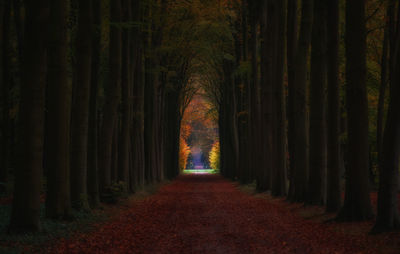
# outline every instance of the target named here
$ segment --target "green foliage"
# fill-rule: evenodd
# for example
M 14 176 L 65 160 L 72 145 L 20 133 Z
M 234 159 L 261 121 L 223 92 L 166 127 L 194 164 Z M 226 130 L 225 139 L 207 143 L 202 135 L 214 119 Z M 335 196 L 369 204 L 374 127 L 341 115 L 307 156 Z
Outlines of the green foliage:
M 102 195 L 101 197 L 101 201 L 107 203 L 111 204 L 115 204 L 119 202 L 122 198 L 126 198 L 127 196 L 127 186 L 125 182 L 121 181 L 117 182 L 112 182 L 110 186 L 107 187 L 105 191 Z

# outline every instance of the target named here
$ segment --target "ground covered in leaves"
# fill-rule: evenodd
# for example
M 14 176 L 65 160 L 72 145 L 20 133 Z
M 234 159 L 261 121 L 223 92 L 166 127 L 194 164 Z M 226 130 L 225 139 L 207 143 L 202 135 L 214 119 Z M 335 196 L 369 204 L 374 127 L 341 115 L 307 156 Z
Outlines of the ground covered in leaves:
M 327 215 L 317 208 L 310 207 L 306 208 L 298 204 L 290 204 L 282 199 L 274 199 L 265 194 L 253 195 L 239 190 L 238 186 L 217 175 L 207 174 L 203 175 L 183 175 L 170 184 L 163 186 L 157 194 L 133 202 L 110 221 L 99 224 L 95 230 L 89 233 L 78 233 L 71 238 L 60 240 L 45 250 L 49 253 L 177 253 L 314 253 L 400 253 L 400 235 L 396 233 L 373 236 L 367 234 L 373 222 L 352 224 L 322 223 L 331 215 Z

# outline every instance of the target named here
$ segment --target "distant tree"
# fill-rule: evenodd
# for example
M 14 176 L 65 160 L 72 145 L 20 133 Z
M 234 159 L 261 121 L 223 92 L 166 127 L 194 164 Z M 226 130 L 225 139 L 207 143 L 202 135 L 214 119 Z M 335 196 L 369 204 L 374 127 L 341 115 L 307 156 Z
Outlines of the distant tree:
M 40 195 L 42 188 L 43 146 L 44 116 L 45 89 L 46 79 L 46 46 L 47 32 L 44 28 L 48 23 L 49 8 L 48 1 L 42 0 L 29 0 L 24 2 L 26 3 L 26 30 L 23 54 L 24 61 L 22 67 L 21 97 L 19 118 L 20 120 L 19 129 L 18 162 L 15 173 L 15 179 L 14 194 L 10 225 L 10 231 L 14 232 L 39 231 L 41 228 L 39 219 L 40 215 Z

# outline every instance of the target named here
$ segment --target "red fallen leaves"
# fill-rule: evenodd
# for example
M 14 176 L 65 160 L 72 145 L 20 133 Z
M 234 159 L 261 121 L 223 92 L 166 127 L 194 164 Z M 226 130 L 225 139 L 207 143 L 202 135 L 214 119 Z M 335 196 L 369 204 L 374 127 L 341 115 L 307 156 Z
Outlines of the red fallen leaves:
M 100 226 L 93 232 L 89 234 L 81 234 L 70 240 L 62 240 L 46 250 L 50 253 L 192 253 L 322 253 L 396 253 L 394 249 L 384 245 L 390 240 L 393 245 L 400 245 L 399 235 L 389 235 L 379 238 L 365 234 L 348 234 L 337 230 L 334 224 L 323 224 L 300 217 L 294 209 L 297 205 L 289 204 L 283 200 L 275 199 L 266 200 L 248 195 L 237 190 L 234 184 L 215 175 L 188 175 L 182 176 L 171 184 L 163 187 L 158 193 L 144 200 L 135 202 L 113 220 Z

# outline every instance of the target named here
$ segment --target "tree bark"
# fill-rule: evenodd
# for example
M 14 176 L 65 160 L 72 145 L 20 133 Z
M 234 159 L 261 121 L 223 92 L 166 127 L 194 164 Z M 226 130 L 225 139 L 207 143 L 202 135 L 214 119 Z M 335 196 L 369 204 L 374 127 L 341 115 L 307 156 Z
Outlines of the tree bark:
M 111 171 L 112 143 L 115 123 L 118 117 L 117 111 L 121 95 L 121 64 L 122 54 L 121 50 L 122 46 L 121 29 L 114 23 L 120 23 L 122 14 L 121 4 L 121 0 L 113 0 L 111 3 L 111 15 L 110 36 L 110 47 L 109 45 L 110 55 L 109 61 L 110 67 L 110 82 L 106 90 L 106 101 L 104 107 L 103 125 L 101 130 L 100 143 L 100 159 L 99 163 L 100 183 L 100 191 L 103 192 L 111 185 Z
M 338 215 L 338 220 L 351 221 L 357 220 L 358 221 L 370 219 L 373 215 L 370 200 L 370 192 L 368 174 L 369 148 L 368 141 L 368 107 L 366 85 L 366 39 L 365 16 L 365 1 L 361 0 L 346 1 L 346 37 L 345 41 L 346 47 L 346 57 L 347 61 L 346 68 L 346 81 L 347 85 L 346 90 L 348 123 L 348 160 L 346 189 L 344 205 Z
M 331 0 L 327 2 L 327 26 L 328 30 L 327 37 L 327 48 L 329 49 L 327 52 L 327 82 L 328 86 L 327 111 L 327 121 L 328 125 L 327 134 L 327 189 L 326 212 L 336 212 L 340 209 L 341 203 L 340 176 L 340 162 L 341 158 L 340 151 L 340 142 L 339 138 L 340 134 L 340 97 L 339 74 L 339 0 Z
M 298 44 L 295 61 L 294 86 L 295 91 L 294 98 L 294 108 L 295 106 L 294 117 L 294 157 L 295 166 L 294 177 L 294 192 L 292 200 L 296 202 L 302 202 L 306 200 L 307 192 L 307 185 L 309 161 L 308 160 L 308 140 L 307 117 L 307 77 L 308 61 L 312 30 L 313 18 L 313 0 L 302 0 L 302 10 L 301 25 Z
M 399 185 L 398 181 L 399 175 L 400 141 L 400 73 L 398 72 L 400 65 L 400 16 L 397 15 L 397 21 L 392 25 L 395 25 L 394 33 L 391 33 L 392 47 L 390 51 L 390 59 L 392 68 L 390 70 L 390 99 L 386 124 L 383 137 L 382 150 L 382 158 L 380 161 L 380 175 L 378 201 L 377 214 L 377 220 L 372 232 L 376 233 L 396 230 L 400 230 L 400 218 L 398 208 L 398 197 Z M 388 12 L 394 15 L 395 1 L 392 1 L 388 7 Z M 400 14 L 400 5 L 398 5 L 398 14 Z
M 287 135 L 286 130 L 287 129 L 286 122 L 286 103 L 285 98 L 284 75 L 285 54 L 286 12 L 287 4 L 286 0 L 275 0 L 276 12 L 275 17 L 277 24 L 276 38 L 277 42 L 276 55 L 276 63 L 277 67 L 276 72 L 275 94 L 276 102 L 276 112 L 277 116 L 275 125 L 277 129 L 276 153 L 277 153 L 275 170 L 273 175 L 272 188 L 272 194 L 275 196 L 282 196 L 286 195 L 286 170 L 287 165 L 286 146 Z
M 88 210 L 89 208 L 87 193 L 88 141 L 89 105 L 91 85 L 92 49 L 92 31 L 93 25 L 92 0 L 79 0 L 78 28 L 76 46 L 77 54 L 76 77 L 76 86 L 74 97 L 74 103 L 72 109 L 71 142 L 71 202 L 73 207 L 79 210 Z
M 41 227 L 39 219 L 40 215 L 40 195 L 42 186 L 43 144 L 45 88 L 46 80 L 46 38 L 47 32 L 45 28 L 48 23 L 49 6 L 46 0 L 26 0 L 26 39 L 24 45 L 24 61 L 22 67 L 21 98 L 20 106 L 19 149 L 19 158 L 15 174 L 15 182 L 13 203 L 9 230 L 14 232 L 39 231 Z
M 327 154 L 325 110 L 326 106 L 326 85 L 327 81 L 326 70 L 326 56 L 327 52 L 326 43 L 326 37 L 327 33 L 326 28 L 326 1 L 321 0 L 314 3 L 314 23 L 312 31 L 311 71 L 310 94 L 310 148 L 309 157 L 310 167 L 307 203 L 313 205 L 322 205 L 324 202 L 324 183 L 326 178 Z
M 135 49 L 130 47 L 131 45 L 131 27 L 122 31 L 122 81 L 121 85 L 122 89 L 121 114 L 121 135 L 119 151 L 119 164 L 118 168 L 119 172 L 118 176 L 118 180 L 126 183 L 126 187 L 129 187 L 129 151 L 130 139 L 129 139 L 131 128 L 131 102 L 132 98 L 131 91 L 132 82 L 131 73 L 132 69 L 131 68 L 132 60 L 130 51 Z M 122 0 L 123 12 L 123 22 L 131 22 L 132 11 L 131 0 Z
M 288 120 L 288 138 L 289 166 L 288 171 L 290 183 L 288 194 L 289 199 L 293 198 L 294 192 L 294 174 L 295 170 L 294 151 L 294 134 L 295 130 L 294 123 L 295 109 L 294 105 L 295 91 L 295 59 L 298 40 L 298 19 L 297 15 L 298 5 L 298 0 L 288 0 L 287 17 L 287 64 L 288 86 L 288 91 L 287 102 L 288 108 L 287 112 Z
M 100 205 L 99 192 L 99 183 L 98 160 L 98 132 L 99 128 L 98 121 L 98 91 L 99 83 L 100 65 L 101 43 L 100 45 L 101 37 L 101 1 L 92 2 L 93 6 L 93 29 L 91 30 L 92 34 L 92 57 L 91 80 L 90 90 L 89 109 L 89 120 L 88 125 L 89 129 L 88 138 L 88 150 L 87 177 L 88 199 L 91 208 L 96 208 Z
M 49 34 L 48 61 L 47 122 L 46 130 L 47 132 L 46 152 L 45 163 L 47 175 L 46 210 L 46 217 L 54 219 L 67 219 L 70 215 L 70 202 L 69 157 L 70 141 L 71 87 L 68 75 L 68 58 L 67 54 L 69 46 L 68 41 L 68 30 L 69 0 L 64 0 L 51 3 Z

